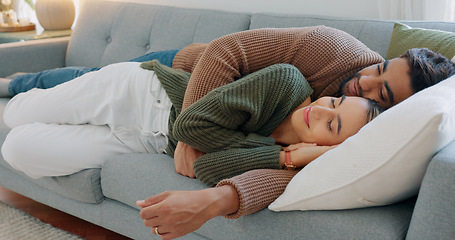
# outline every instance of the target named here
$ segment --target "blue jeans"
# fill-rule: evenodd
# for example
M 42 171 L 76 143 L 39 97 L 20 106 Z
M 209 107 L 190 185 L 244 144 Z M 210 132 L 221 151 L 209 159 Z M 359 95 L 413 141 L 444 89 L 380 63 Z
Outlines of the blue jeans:
M 9 91 L 12 96 L 20 93 L 25 92 L 33 88 L 43 88 L 41 89 L 51 88 L 62 83 L 69 81 L 82 75 L 86 73 L 99 70 L 99 68 L 75 67 L 66 67 L 62 68 L 47 70 L 36 73 L 29 73 L 17 76 L 13 79 L 9 85 Z M 150 61 L 155 59 L 161 61 L 159 62 L 167 66 L 172 67 L 172 63 L 175 56 L 180 50 L 180 49 L 176 50 L 170 50 L 166 51 L 152 52 L 137 58 L 130 60 L 132 62 L 143 62 Z

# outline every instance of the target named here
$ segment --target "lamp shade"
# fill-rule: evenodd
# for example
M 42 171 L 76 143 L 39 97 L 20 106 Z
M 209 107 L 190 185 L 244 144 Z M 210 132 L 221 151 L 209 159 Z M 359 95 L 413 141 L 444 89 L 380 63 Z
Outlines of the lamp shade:
M 72 0 L 37 0 L 35 4 L 35 9 L 37 18 L 41 26 L 46 30 L 59 30 L 70 29 L 74 21 L 75 17 L 75 8 L 74 4 Z

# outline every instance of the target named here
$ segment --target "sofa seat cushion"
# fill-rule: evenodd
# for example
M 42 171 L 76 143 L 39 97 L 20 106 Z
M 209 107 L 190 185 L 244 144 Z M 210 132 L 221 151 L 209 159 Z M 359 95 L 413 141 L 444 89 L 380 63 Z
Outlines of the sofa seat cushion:
M 415 202 L 415 198 L 390 206 L 340 211 L 309 211 L 305 212 L 295 211 L 284 213 L 278 213 L 265 209 L 256 213 L 234 220 L 218 217 L 211 220 L 204 224 L 196 233 L 209 239 L 269 239 L 279 231 L 282 239 L 404 239 L 407 231 Z M 135 202 L 168 190 L 199 190 L 207 187 L 197 180 L 181 176 L 175 172 L 173 159 L 163 154 L 125 154 L 113 158 L 104 164 L 101 173 L 101 180 L 104 196 L 111 198 L 136 208 Z M 141 218 L 137 213 L 137 219 Z M 288 224 L 292 223 L 291 229 Z
M 234 220 L 218 217 L 209 221 L 195 233 L 202 238 L 213 239 L 270 239 L 270 236 L 277 236 L 277 230 L 281 239 L 404 239 L 414 207 L 415 197 L 413 199 L 389 206 L 337 211 L 295 211 L 283 213 L 277 213 L 265 209 L 256 213 Z M 206 186 L 196 180 L 183 177 L 174 172 L 172 159 L 165 155 L 135 154 L 128 154 L 123 156 L 119 156 L 107 162 L 101 173 L 104 192 L 111 197 L 119 200 L 119 196 L 126 199 L 131 199 L 128 204 L 131 207 L 135 207 L 135 201 L 166 190 L 166 188 L 193 190 L 201 189 Z M 100 211 L 113 213 L 112 208 L 104 209 L 106 201 L 110 204 L 118 201 L 107 199 L 100 206 L 102 210 L 93 212 L 99 217 Z M 137 211 L 135 215 L 127 217 L 133 222 L 139 222 L 140 227 L 145 229 Z M 124 205 L 115 205 L 116 211 L 125 211 Z M 62 202 L 61 204 L 68 206 L 72 202 Z M 289 228 L 289 222 L 293 223 L 293 228 Z M 286 229 L 286 231 L 280 231 L 276 229 Z M 126 192 L 124 194 L 114 192 Z M 80 206 L 77 202 L 75 205 Z
M 220 217 L 214 219 L 207 222 L 201 229 L 196 232 L 210 239 L 405 239 L 415 202 L 415 198 L 413 198 L 398 204 L 381 207 L 365 208 L 361 209 L 347 210 L 311 211 L 304 211 L 274 212 L 267 209 L 262 210 L 256 213 L 233 220 Z
M 136 200 L 142 200 L 153 195 L 169 190 L 198 190 L 208 187 L 198 180 L 185 177 L 176 173 L 173 159 L 167 155 L 163 154 L 155 154 L 135 153 L 129 154 L 117 155 L 104 164 L 101 171 L 101 182 L 103 193 L 106 197 L 111 198 L 136 208 Z
M 104 197 L 102 193 L 100 181 L 100 169 L 87 169 L 71 175 L 58 177 L 48 177 L 37 179 L 33 179 L 22 173 L 12 168 L 8 163 L 1 159 L 0 161 L 0 165 L 24 177 L 33 182 L 62 196 L 78 201 L 89 203 L 99 203 L 103 201 Z

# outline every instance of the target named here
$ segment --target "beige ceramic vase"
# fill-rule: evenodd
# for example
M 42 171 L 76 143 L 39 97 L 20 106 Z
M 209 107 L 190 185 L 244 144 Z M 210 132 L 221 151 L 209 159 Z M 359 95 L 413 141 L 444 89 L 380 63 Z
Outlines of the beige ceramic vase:
M 35 9 L 37 18 L 41 26 L 46 30 L 59 30 L 70 29 L 74 21 L 75 17 L 75 8 L 74 4 L 72 0 L 37 0 L 35 4 Z

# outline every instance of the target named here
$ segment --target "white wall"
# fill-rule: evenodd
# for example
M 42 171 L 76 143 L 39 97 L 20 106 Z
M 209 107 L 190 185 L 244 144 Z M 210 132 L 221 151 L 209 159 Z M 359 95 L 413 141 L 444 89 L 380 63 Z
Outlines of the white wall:
M 324 15 L 342 17 L 379 19 L 378 4 L 378 0 L 110 0 L 113 1 L 123 1 L 154 4 L 172 6 L 176 6 L 188 8 L 200 8 L 253 13 L 258 12 L 289 13 L 294 14 L 305 14 Z M 89 2 L 94 0 L 83 0 Z

